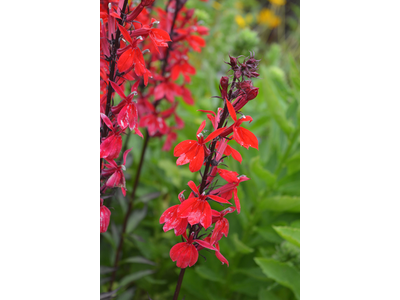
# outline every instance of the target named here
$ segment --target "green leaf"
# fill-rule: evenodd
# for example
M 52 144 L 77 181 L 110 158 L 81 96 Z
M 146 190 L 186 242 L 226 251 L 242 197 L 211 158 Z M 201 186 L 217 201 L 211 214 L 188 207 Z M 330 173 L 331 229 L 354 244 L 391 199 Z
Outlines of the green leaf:
M 300 229 L 296 228 L 289 227 L 283 226 L 273 226 L 274 230 L 283 238 L 289 242 L 299 247 L 300 247 Z
M 233 234 L 233 238 L 232 240 L 234 244 L 236 249 L 238 252 L 246 254 L 251 253 L 255 250 L 251 248 L 246 245 L 239 240 L 237 232 Z
M 119 286 L 123 286 L 128 284 L 143 277 L 151 274 L 155 272 L 156 271 L 150 270 L 144 270 L 134 273 L 130 274 L 126 276 L 120 281 Z
M 267 226 L 269 227 L 264 227 L 258 228 L 256 229 L 259 235 L 263 237 L 266 241 L 273 243 L 280 243 L 283 241 L 279 235 L 270 227 L 272 226 Z
M 276 176 L 267 170 L 262 167 L 263 164 L 260 161 L 260 157 L 258 156 L 252 158 L 250 163 L 251 169 L 252 172 L 257 176 L 262 179 L 264 179 L 267 185 L 268 186 L 272 186 L 276 180 Z
M 280 284 L 291 289 L 295 295 L 297 299 L 300 299 L 300 272 L 293 267 L 285 263 L 282 263 L 272 259 L 266 258 L 254 258 L 255 262 L 259 265 L 265 274 L 276 281 Z
M 267 210 L 281 212 L 300 212 L 300 197 L 284 196 L 276 196 L 274 197 L 269 197 L 261 201 L 260 204 L 259 209 L 262 210 Z
M 266 80 L 263 81 L 263 86 L 265 94 L 265 100 L 268 105 L 268 110 L 279 126 L 285 133 L 288 137 L 294 130 L 294 126 L 291 122 L 287 120 L 285 114 L 285 110 L 280 103 L 271 83 L 270 77 L 267 69 L 263 69 L 263 74 Z
M 259 293 L 258 300 L 279 300 L 281 299 L 274 294 L 266 289 L 260 289 Z
M 142 208 L 144 209 L 138 209 L 133 212 L 129 218 L 127 225 L 126 233 L 131 233 L 145 217 L 147 212 L 147 207 Z
M 202 278 L 216 282 L 224 283 L 226 281 L 221 276 L 217 274 L 212 270 L 208 268 L 204 265 L 202 265 L 195 268 L 195 272 L 201 276 Z
M 120 263 L 139 263 L 152 265 L 156 265 L 155 263 L 143 257 L 139 256 L 134 256 L 136 257 L 131 257 L 124 260 Z

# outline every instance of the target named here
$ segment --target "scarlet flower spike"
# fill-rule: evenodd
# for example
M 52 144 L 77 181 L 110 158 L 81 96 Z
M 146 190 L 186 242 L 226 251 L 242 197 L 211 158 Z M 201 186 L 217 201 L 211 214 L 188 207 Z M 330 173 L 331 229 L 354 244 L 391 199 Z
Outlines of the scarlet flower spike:
M 240 214 L 241 206 L 237 190 L 240 183 L 250 179 L 243 175 L 239 176 L 237 172 L 219 169 L 219 165 L 224 161 L 225 157 L 230 155 L 236 160 L 241 162 L 242 158 L 239 152 L 227 144 L 232 139 L 244 147 L 253 147 L 258 149 L 258 141 L 255 135 L 248 130 L 240 127 L 243 122 L 252 122 L 252 118 L 248 116 L 237 117 L 236 111 L 243 107 L 247 102 L 257 96 L 258 88 L 253 87 L 251 81 L 245 81 L 244 77 L 252 78 L 256 76 L 257 63 L 253 57 L 244 61 L 244 68 L 237 58 L 230 57 L 230 64 L 234 73 L 234 80 L 228 93 L 229 79 L 226 75 L 220 80 L 220 90 L 224 100 L 224 108 L 218 108 L 217 113 L 209 110 L 199 110 L 206 113 L 213 126 L 213 130 L 206 138 L 203 133 L 207 122 L 203 120 L 196 133 L 197 140 L 188 140 L 180 142 L 174 149 L 174 155 L 177 159 L 177 165 L 183 165 L 189 163 L 189 171 L 198 172 L 204 164 L 205 168 L 201 175 L 201 180 L 198 185 L 193 181 L 188 182 L 191 192 L 188 199 L 184 199 L 182 191 L 178 197 L 180 203 L 166 210 L 160 220 L 160 224 L 165 220 L 164 230 L 173 228 L 179 231 L 181 222 L 187 222 L 185 229 L 181 231 L 186 241 L 175 245 L 171 250 L 170 254 L 173 261 L 177 261 L 177 266 L 182 268 L 192 266 L 197 260 L 197 255 L 194 250 L 200 251 L 206 248 L 214 251 L 217 258 L 224 264 L 230 265 L 228 261 L 221 253 L 219 243 L 223 236 L 228 237 L 229 229 L 229 222 L 225 215 L 236 211 Z M 209 201 L 232 205 L 229 200 L 233 198 L 236 207 L 230 206 L 220 212 L 211 208 Z M 190 33 L 177 29 L 178 38 L 196 40 Z M 228 182 L 216 189 L 212 181 L 219 175 Z M 221 127 L 231 118 L 233 122 L 229 127 Z M 204 236 L 203 228 L 208 236 L 203 240 L 198 238 Z M 189 229 L 189 239 L 185 236 Z M 214 229 L 210 226 L 215 223 Z

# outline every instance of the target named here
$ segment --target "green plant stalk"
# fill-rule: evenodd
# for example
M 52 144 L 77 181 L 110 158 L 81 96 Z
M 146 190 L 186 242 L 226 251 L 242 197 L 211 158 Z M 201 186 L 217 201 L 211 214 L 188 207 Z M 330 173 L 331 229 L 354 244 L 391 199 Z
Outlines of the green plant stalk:
M 122 229 L 120 239 L 116 253 L 115 258 L 114 267 L 115 269 L 112 274 L 109 289 L 110 292 L 112 290 L 112 286 L 114 282 L 121 253 L 124 240 L 124 237 L 129 217 L 132 210 L 135 198 L 141 172 L 147 147 L 148 146 L 149 136 L 147 130 L 146 130 L 140 159 L 139 164 L 134 182 L 133 189 L 130 198 L 129 204 L 125 215 Z

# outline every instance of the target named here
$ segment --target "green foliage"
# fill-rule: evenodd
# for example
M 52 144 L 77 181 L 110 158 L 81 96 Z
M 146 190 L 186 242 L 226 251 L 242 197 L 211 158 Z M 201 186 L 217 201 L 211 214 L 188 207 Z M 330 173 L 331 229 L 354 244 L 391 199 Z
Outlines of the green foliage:
M 210 96 L 219 95 L 218 87 L 220 76 L 227 74 L 228 66 L 222 62 L 227 61 L 229 55 L 248 55 L 249 51 L 256 50 L 256 58 L 261 59 L 260 76 L 254 80 L 254 86 L 259 87 L 259 95 L 244 107 L 243 113 L 252 117 L 254 121 L 243 126 L 252 131 L 259 138 L 259 151 L 252 148 L 248 150 L 236 144 L 230 144 L 241 153 L 243 160 L 241 165 L 230 157 L 224 161 L 229 168 L 251 178 L 239 186 L 238 195 L 241 200 L 242 210 L 239 215 L 235 213 L 227 215 L 230 225 L 228 238 L 223 237 L 220 242 L 221 252 L 229 261 L 229 267 L 222 265 L 213 251 L 202 250 L 195 266 L 186 270 L 179 299 L 202 300 L 206 299 L 227 300 L 290 300 L 299 299 L 300 208 L 300 70 L 296 47 L 289 45 L 295 37 L 290 34 L 290 40 L 270 45 L 252 28 L 240 29 L 235 21 L 235 15 L 243 13 L 233 0 L 220 1 L 220 8 L 216 9 L 215 1 L 204 2 L 191 0 L 187 5 L 197 8 L 196 14 L 210 30 L 206 46 L 201 54 L 191 53 L 197 72 L 189 86 L 196 102 L 195 106 L 190 106 L 181 101 L 177 111 L 186 125 L 178 134 L 178 139 L 174 145 L 186 139 L 193 139 L 200 124 L 207 117 L 197 109 L 215 110 L 221 104 L 220 100 Z M 178 277 L 179 270 L 169 257 L 170 248 L 181 240 L 171 231 L 164 233 L 159 221 L 162 212 L 169 207 L 179 203 L 177 196 L 183 190 L 189 191 L 187 182 L 191 180 L 198 181 L 198 174 L 191 173 L 186 166 L 176 166 L 173 150 L 167 152 L 161 151 L 163 140 L 155 138 L 149 142 L 133 212 L 129 218 L 121 262 L 113 289 L 119 288 L 116 299 L 148 299 L 147 292 L 153 300 L 172 299 Z M 101 266 L 113 266 L 119 236 L 137 168 L 143 141 L 139 136 L 131 135 L 127 146 L 134 149 L 128 157 L 126 177 L 128 190 L 125 198 L 118 194 L 109 205 L 112 213 L 111 223 L 108 232 L 101 234 Z M 110 273 L 102 273 L 101 278 L 101 292 L 107 292 Z

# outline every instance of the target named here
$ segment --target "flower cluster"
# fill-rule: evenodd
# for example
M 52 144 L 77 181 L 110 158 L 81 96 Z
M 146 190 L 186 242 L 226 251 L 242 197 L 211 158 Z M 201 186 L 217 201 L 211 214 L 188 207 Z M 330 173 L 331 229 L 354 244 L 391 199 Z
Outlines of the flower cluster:
M 216 257 L 223 263 L 229 264 L 225 257 L 220 253 L 219 241 L 223 236 L 228 237 L 229 223 L 226 215 L 235 211 L 240 214 L 240 202 L 237 192 L 237 188 L 242 181 L 250 180 L 244 175 L 239 176 L 236 172 L 220 168 L 225 158 L 231 155 L 233 159 L 241 162 L 242 158 L 238 151 L 228 145 L 228 142 L 233 141 L 246 148 L 252 147 L 258 149 L 258 141 L 255 135 L 247 129 L 242 127 L 243 122 L 251 122 L 253 118 L 241 114 L 240 109 L 258 95 L 258 88 L 252 86 L 251 78 L 258 76 L 257 70 L 258 62 L 251 53 L 241 64 L 238 58 L 230 57 L 229 65 L 234 72 L 232 82 L 225 76 L 221 78 L 220 83 L 221 98 L 224 102 L 224 108 L 218 108 L 217 112 L 205 111 L 212 126 L 211 132 L 206 136 L 204 129 L 207 121 L 202 122 L 196 134 L 196 140 L 187 140 L 180 143 L 174 148 L 174 156 L 178 157 L 177 165 L 189 164 L 190 172 L 200 172 L 201 180 L 197 186 L 192 180 L 188 184 L 192 192 L 186 200 L 182 191 L 178 196 L 180 203 L 169 208 L 161 215 L 160 224 L 164 224 L 163 231 L 174 229 L 175 236 L 181 236 L 186 240 L 172 247 L 170 254 L 172 261 L 177 262 L 177 266 L 181 268 L 192 267 L 197 261 L 199 251 L 205 248 L 215 251 Z M 229 205 L 220 211 L 211 208 L 210 201 L 216 202 L 222 206 Z M 226 181 L 224 185 L 217 187 L 214 181 L 218 175 Z M 233 122 L 228 127 L 229 115 Z M 234 200 L 235 206 L 231 206 L 232 196 Z M 204 171 L 200 171 L 204 165 Z M 237 114 L 243 115 L 238 118 Z
M 119 187 L 124 195 L 126 194 L 125 179 L 123 171 L 125 167 L 126 157 L 131 149 L 123 152 L 123 165 L 118 165 L 115 161 L 120 155 L 122 148 L 122 135 L 131 132 L 143 137 L 138 128 L 138 107 L 134 98 L 138 93 L 139 84 L 147 86 L 149 78 L 153 76 L 151 71 L 146 66 L 143 53 L 157 54 L 160 48 L 166 48 L 171 40 L 168 32 L 153 26 L 159 22 L 153 19 L 142 18 L 143 15 L 148 14 L 145 8 L 151 6 L 155 0 L 143 0 L 136 6 L 128 5 L 128 0 L 112 1 L 100 1 L 100 173 L 101 195 L 108 189 Z M 100 212 L 100 232 L 106 232 L 110 219 L 110 211 L 103 204 L 103 200 L 101 199 Z M 128 83 L 136 81 L 131 87 L 131 93 L 126 97 L 125 92 Z M 144 41 L 149 41 L 153 46 L 144 50 Z M 116 105 L 115 93 L 119 95 L 121 101 Z
M 206 45 L 205 40 L 201 37 L 208 34 L 208 28 L 199 25 L 197 20 L 194 16 L 194 9 L 188 9 L 184 6 L 187 0 L 173 0 L 167 2 L 167 7 L 164 9 L 157 7 L 150 13 L 141 15 L 141 22 L 145 22 L 157 19 L 159 29 L 169 33 L 171 40 L 168 48 L 157 48 L 153 42 L 149 40 L 142 42 L 152 52 L 148 59 L 146 67 L 154 76 L 148 80 L 155 88 L 142 89 L 138 91 L 138 112 L 140 120 L 139 127 L 147 128 L 148 133 L 150 137 L 161 137 L 166 136 L 162 150 L 169 151 L 177 137 L 176 130 L 183 128 L 184 123 L 177 113 L 177 108 L 178 102 L 177 97 L 181 97 L 183 101 L 190 105 L 194 103 L 191 93 L 187 86 L 191 81 L 191 76 L 195 74 L 196 70 L 190 63 L 188 53 L 191 51 L 200 52 L 202 47 Z

